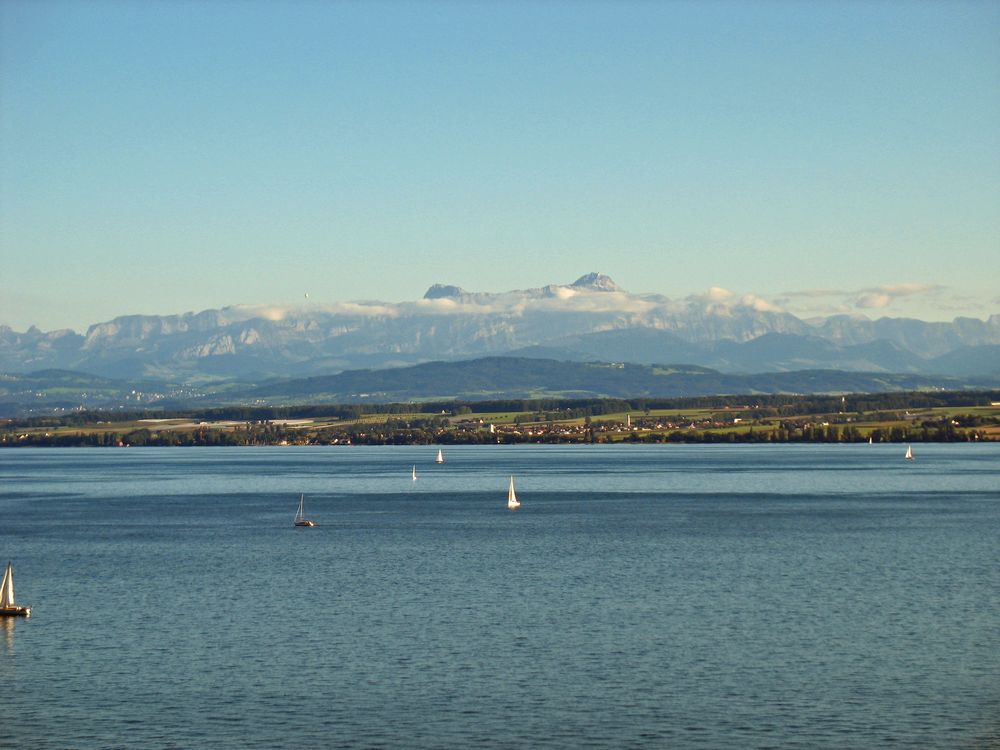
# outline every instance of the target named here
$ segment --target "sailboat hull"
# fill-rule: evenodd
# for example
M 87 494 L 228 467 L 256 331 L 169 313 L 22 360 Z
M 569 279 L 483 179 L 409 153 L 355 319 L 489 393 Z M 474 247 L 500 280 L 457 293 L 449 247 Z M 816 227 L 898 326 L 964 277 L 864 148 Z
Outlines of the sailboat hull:
M 294 526 L 299 527 L 314 527 L 315 523 L 312 521 L 305 518 L 304 513 L 304 494 L 300 496 L 300 503 L 294 519 Z
M 0 608 L 0 617 L 30 617 L 31 611 L 31 607 L 13 606 L 15 607 L 6 607 Z

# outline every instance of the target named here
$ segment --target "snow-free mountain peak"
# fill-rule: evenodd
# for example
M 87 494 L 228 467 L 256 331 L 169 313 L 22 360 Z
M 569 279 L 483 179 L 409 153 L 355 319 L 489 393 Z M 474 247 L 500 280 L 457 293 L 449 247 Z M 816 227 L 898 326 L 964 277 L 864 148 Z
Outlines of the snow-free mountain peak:
M 591 272 L 579 278 L 569 286 L 579 289 L 588 289 L 598 291 L 607 291 L 612 292 L 624 290 L 615 283 L 611 277 L 597 272 Z
M 435 283 L 424 293 L 424 299 L 435 299 L 460 297 L 469 293 L 459 286 L 439 284 Z

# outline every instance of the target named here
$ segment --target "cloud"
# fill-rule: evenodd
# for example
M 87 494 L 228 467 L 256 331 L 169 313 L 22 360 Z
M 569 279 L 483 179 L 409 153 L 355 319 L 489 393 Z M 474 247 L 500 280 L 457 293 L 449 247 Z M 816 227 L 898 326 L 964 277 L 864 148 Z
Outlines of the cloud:
M 554 296 L 559 299 L 569 299 L 578 295 L 577 290 L 564 286 L 555 286 L 550 288 Z
M 571 290 L 571 295 L 565 297 L 559 294 L 553 297 L 535 300 L 526 303 L 526 308 L 551 311 L 563 310 L 570 312 L 604 312 L 613 313 L 617 312 L 639 314 L 649 312 L 661 304 L 642 297 L 623 292 L 610 292 L 606 291 L 586 292 Z
M 754 294 L 747 294 L 740 298 L 740 305 L 744 307 L 748 307 L 760 312 L 784 312 L 780 306 Z
M 828 288 L 816 288 L 783 292 L 774 302 L 780 305 L 790 307 L 801 313 L 820 314 L 831 314 L 842 313 L 852 310 L 882 310 L 891 306 L 900 298 L 937 294 L 946 287 L 934 284 L 906 282 L 908 283 L 893 283 L 851 290 Z
M 946 309 L 948 302 L 940 292 L 946 288 L 935 284 L 905 282 L 886 284 L 852 290 L 829 288 L 813 288 L 787 291 L 776 297 L 767 298 L 755 293 L 737 293 L 717 285 L 681 299 L 671 299 L 655 294 L 633 294 L 621 291 L 596 291 L 553 285 L 544 288 L 500 293 L 468 293 L 453 297 L 444 297 L 394 303 L 371 301 L 348 302 L 326 305 L 311 303 L 304 305 L 245 305 L 224 309 L 224 314 L 231 321 L 261 318 L 273 321 L 305 319 L 317 314 L 351 318 L 430 316 L 483 316 L 488 315 L 521 316 L 534 313 L 601 314 L 612 316 L 629 316 L 648 320 L 673 317 L 689 309 L 701 310 L 706 314 L 731 315 L 743 310 L 773 313 L 791 312 L 800 316 L 843 314 L 861 315 L 860 311 L 884 311 L 903 299 L 917 299 L 924 295 L 932 298 L 939 309 Z M 992 302 L 1000 305 L 1000 298 Z
M 898 284 L 881 285 L 871 289 L 863 290 L 869 292 L 887 294 L 894 297 L 899 297 L 910 296 L 918 294 L 932 293 L 940 291 L 944 289 L 943 285 L 920 283 L 900 283 Z
M 398 306 L 386 303 L 374 302 L 345 302 L 326 305 L 240 305 L 224 308 L 223 312 L 229 321 L 234 322 L 258 318 L 276 322 L 291 317 L 308 317 L 311 313 L 320 312 L 331 315 L 342 315 L 352 317 L 393 317 L 399 314 Z
M 891 304 L 893 297 L 887 293 L 869 292 L 860 295 L 855 300 L 855 307 L 862 309 L 879 309 L 887 307 Z
M 707 301 L 719 303 L 723 303 L 729 300 L 734 296 L 732 292 L 722 287 L 711 287 L 701 296 Z
M 783 312 L 782 306 L 753 293 L 748 293 L 738 297 L 730 290 L 720 287 L 711 287 L 703 293 L 689 296 L 685 299 L 689 304 L 702 307 L 707 312 L 726 313 L 737 307 L 751 308 L 757 311 L 770 312 Z
M 807 298 L 815 298 L 838 297 L 846 296 L 852 294 L 852 292 L 834 289 L 810 289 L 795 291 L 789 291 L 781 293 L 782 298 L 794 298 L 798 297 Z
M 982 301 L 971 299 L 964 297 L 955 296 L 946 301 L 936 303 L 935 306 L 938 310 L 967 314 L 971 312 L 989 312 L 996 306 L 1000 306 L 1000 299 L 988 301 Z
M 279 321 L 284 319 L 292 308 L 287 305 L 249 304 L 241 304 L 223 308 L 220 312 L 224 315 L 225 319 L 230 322 L 236 322 L 254 319 L 263 319 L 273 321 Z
M 936 293 L 944 289 L 941 285 L 921 283 L 898 283 L 896 284 L 888 284 L 860 290 L 854 301 L 855 307 L 863 309 L 881 309 L 890 306 L 897 298 Z
M 644 315 L 658 309 L 676 308 L 677 304 L 667 300 L 620 292 L 578 290 L 559 286 L 551 286 L 541 295 L 538 290 L 492 294 L 485 293 L 390 303 L 375 301 L 347 302 L 323 305 L 315 303 L 304 305 L 238 305 L 225 308 L 221 312 L 228 322 L 262 319 L 276 322 L 288 319 L 306 318 L 318 314 L 356 318 L 375 317 L 486 315 L 497 314 L 519 316 L 532 312 L 597 313 Z
M 826 296 L 820 297 L 803 302 L 793 297 L 786 296 L 774 298 L 774 303 L 786 311 L 798 315 L 818 316 L 825 315 L 837 315 L 850 313 L 856 309 L 853 305 L 846 301 L 835 299 L 828 301 Z

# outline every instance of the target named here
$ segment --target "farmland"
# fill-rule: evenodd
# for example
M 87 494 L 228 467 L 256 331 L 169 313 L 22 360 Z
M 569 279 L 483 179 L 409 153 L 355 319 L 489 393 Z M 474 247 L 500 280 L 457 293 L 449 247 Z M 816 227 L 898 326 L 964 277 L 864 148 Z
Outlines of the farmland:
M 838 442 L 943 442 L 1000 440 L 1000 401 L 995 393 L 963 394 L 886 394 L 843 397 L 778 396 L 661 401 L 575 400 L 467 403 L 445 402 L 430 405 L 344 406 L 219 410 L 175 414 L 139 413 L 128 415 L 98 412 L 0 422 L 0 447 L 37 446 L 326 445 L 375 444 L 587 443 Z

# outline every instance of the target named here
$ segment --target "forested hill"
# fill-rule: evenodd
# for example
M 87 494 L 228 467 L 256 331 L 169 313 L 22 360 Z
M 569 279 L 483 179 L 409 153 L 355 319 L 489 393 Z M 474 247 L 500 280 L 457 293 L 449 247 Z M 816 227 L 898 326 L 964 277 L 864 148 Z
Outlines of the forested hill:
M 244 391 L 232 390 L 227 397 L 273 404 L 319 402 L 362 403 L 440 399 L 549 398 L 606 397 L 618 398 L 699 396 L 721 394 L 820 393 L 875 393 L 904 390 L 986 388 L 1000 386 L 1000 378 L 968 379 L 899 374 L 867 373 L 820 370 L 745 375 L 727 374 L 693 365 L 654 366 L 619 363 L 586 363 L 524 358 L 494 357 L 456 362 L 434 362 L 404 368 L 349 371 L 329 376 L 275 381 Z
M 668 398 L 749 394 L 812 394 L 883 393 L 900 391 L 989 390 L 1000 387 L 1000 376 L 972 378 L 816 370 L 738 375 L 690 365 L 643 365 L 619 363 L 573 362 L 528 358 L 494 357 L 454 362 L 433 362 L 404 368 L 347 371 L 333 375 L 249 383 L 221 383 L 198 386 L 162 382 L 104 378 L 75 372 L 49 370 L 25 375 L 0 375 L 0 417 L 91 410 L 177 410 L 231 406 L 275 406 L 337 403 L 342 404 L 548 398 Z

